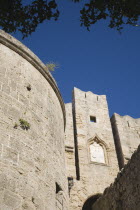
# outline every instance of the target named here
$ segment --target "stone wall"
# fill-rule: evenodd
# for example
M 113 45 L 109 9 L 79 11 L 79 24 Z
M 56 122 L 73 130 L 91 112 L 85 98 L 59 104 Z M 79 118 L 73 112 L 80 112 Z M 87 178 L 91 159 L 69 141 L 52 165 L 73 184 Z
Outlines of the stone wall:
M 119 172 L 117 177 L 114 182 L 110 187 L 105 190 L 103 195 L 98 199 L 92 207 L 92 210 L 139 210 L 140 208 L 140 159 L 140 146 L 139 146 L 136 152 L 133 154 L 131 159 L 125 167 Z
M 102 210 L 123 209 L 140 209 L 138 201 L 139 187 L 139 178 L 138 174 L 139 170 L 140 148 L 125 168 L 123 172 L 119 174 L 115 182 L 104 194 L 97 202 L 96 201 L 107 186 L 114 181 L 118 171 L 118 162 L 121 169 L 140 143 L 140 119 L 134 119 L 128 116 L 122 117 L 116 114 L 111 118 L 112 128 L 110 122 L 107 103 L 105 95 L 97 95 L 90 92 L 85 92 L 75 88 L 73 92 L 73 102 L 65 105 L 64 104 L 56 83 L 44 64 L 27 48 L 18 41 L 12 37 L 0 30 L 0 209 L 5 210 L 69 210 L 90 210 L 95 201 L 93 208 Z
M 76 174 L 75 161 L 75 149 L 74 142 L 73 121 L 72 108 L 72 104 L 70 103 L 66 104 L 65 103 L 66 113 L 66 120 L 67 118 L 66 122 L 65 137 L 65 149 L 66 161 L 67 173 L 67 177 L 71 177 L 76 178 Z
M 114 136 L 116 146 L 116 150 L 118 155 L 118 161 L 120 166 L 120 170 L 122 168 L 124 164 L 122 163 L 127 163 L 128 161 L 131 157 L 133 153 L 137 148 L 140 143 L 140 117 L 139 119 L 135 119 L 129 116 L 121 116 L 117 114 L 114 114 L 111 119 Z M 121 156 L 123 157 L 120 157 Z
M 64 138 L 65 116 L 65 110 L 63 102 L 58 89 L 54 80 L 45 67 L 45 66 L 31 51 L 16 40 L 2 31 L 0 31 L 0 209 L 17 210 L 24 210 L 22 209 L 33 210 L 37 209 L 40 210 L 59 210 L 68 210 L 68 186 L 66 174 L 64 151 Z M 27 121 L 30 125 L 30 129 L 25 129 L 20 124 L 20 119 Z
M 73 106 L 74 126 L 75 156 L 77 178 L 74 182 L 74 185 L 71 190 L 70 195 L 71 202 L 70 203 L 70 210 L 82 210 L 85 202 L 89 197 L 94 195 L 98 193 L 102 193 L 107 186 L 113 181 L 118 171 L 118 167 L 117 160 L 114 143 L 110 121 L 108 111 L 106 96 L 101 96 L 94 94 L 91 92 L 85 92 L 78 89 L 74 87 Z M 98 157 L 93 157 L 95 153 Z

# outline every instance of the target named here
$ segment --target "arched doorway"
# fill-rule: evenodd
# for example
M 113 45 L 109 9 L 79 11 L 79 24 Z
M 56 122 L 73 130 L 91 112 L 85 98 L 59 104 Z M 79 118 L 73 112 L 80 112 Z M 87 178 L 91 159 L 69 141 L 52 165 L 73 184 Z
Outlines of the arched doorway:
M 82 210 L 92 210 L 92 206 L 102 194 L 100 193 L 97 194 L 92 196 L 87 199 L 83 206 Z

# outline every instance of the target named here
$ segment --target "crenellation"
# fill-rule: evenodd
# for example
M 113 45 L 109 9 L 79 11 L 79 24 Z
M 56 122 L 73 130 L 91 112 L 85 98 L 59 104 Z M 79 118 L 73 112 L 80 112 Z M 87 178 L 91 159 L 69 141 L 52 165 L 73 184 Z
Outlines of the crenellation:
M 118 170 L 114 144 L 111 127 L 110 121 L 108 113 L 108 108 L 105 96 L 99 96 L 97 101 L 97 95 L 90 92 L 84 92 L 74 87 L 73 110 L 73 115 L 75 116 L 74 127 L 75 125 L 74 134 L 76 143 L 75 146 L 75 151 L 77 151 L 76 155 L 77 167 L 77 173 L 79 173 L 79 177 L 76 178 L 79 180 L 74 180 L 74 185 L 70 192 L 71 196 L 70 197 L 70 209 L 80 210 L 88 197 L 95 194 L 104 192 L 103 190 L 113 179 Z M 104 156 L 105 163 L 101 163 L 97 161 L 92 161 L 90 147 L 95 142 L 97 142 L 97 145 L 102 145 L 98 147 L 103 153 L 99 155 L 98 154 L 99 160 L 104 153 Z M 77 208 L 77 203 L 79 204 Z M 77 191 L 78 193 L 78 198 L 77 195 Z M 66 131 L 67 133 L 67 126 Z M 97 148 L 94 149 L 97 150 Z M 95 153 L 92 154 L 95 155 Z
M 138 183 L 135 179 L 139 180 L 137 163 L 139 160 L 139 149 L 134 153 L 140 143 L 140 119 L 134 119 L 129 116 L 121 116 L 117 114 L 113 115 L 110 122 L 107 100 L 105 95 L 97 95 L 91 92 L 85 92 L 77 88 L 73 89 L 72 103 L 64 104 L 60 93 L 56 83 L 52 76 L 44 64 L 27 48 L 21 43 L 11 36 L 0 30 L 0 209 L 17 210 L 92 210 L 95 204 L 96 208 L 106 210 L 111 203 L 114 209 L 132 209 L 127 206 L 124 200 L 139 209 L 137 204 L 139 191 Z M 27 129 L 20 124 L 21 119 L 29 125 Z M 129 178 L 134 185 L 129 184 Z M 132 197 L 129 193 L 135 191 Z M 114 200 L 108 203 L 112 196 Z M 118 175 L 119 167 L 121 170 Z M 120 199 L 120 194 L 123 195 Z

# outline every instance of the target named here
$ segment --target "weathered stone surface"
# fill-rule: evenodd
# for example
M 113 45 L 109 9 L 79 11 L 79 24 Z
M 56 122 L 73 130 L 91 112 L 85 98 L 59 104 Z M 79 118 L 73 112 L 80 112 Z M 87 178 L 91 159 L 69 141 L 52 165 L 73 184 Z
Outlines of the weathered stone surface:
M 66 120 L 67 118 L 66 122 L 65 137 L 65 149 L 66 161 L 67 165 L 66 163 L 67 171 L 67 176 L 70 177 L 76 178 L 76 174 L 75 161 L 75 152 L 74 137 L 74 133 L 73 128 L 74 130 L 73 123 L 72 106 L 72 105 L 73 104 L 69 103 L 65 105 L 66 109 Z
M 63 101 L 55 81 L 43 63 L 27 48 L 14 38 L 0 30 L 0 210 L 91 210 L 92 206 L 89 201 L 93 203 L 113 181 L 118 171 L 118 167 L 116 153 L 117 151 L 119 165 L 123 163 L 123 156 L 126 162 L 137 147 L 140 141 L 140 119 L 134 119 L 128 116 L 122 117 L 115 114 L 112 119 L 112 128 L 110 123 L 106 96 L 93 94 L 92 92 L 85 92 L 75 88 L 73 94 L 73 102 L 64 105 Z M 101 210 L 115 209 L 122 210 L 131 209 L 140 210 L 139 191 L 140 182 L 138 173 L 140 169 L 137 165 L 139 162 L 139 148 L 137 153 L 134 154 L 130 164 L 124 168 L 124 172 L 119 173 L 115 182 L 95 204 L 97 208 Z M 115 146 L 111 129 L 114 133 L 115 141 Z M 20 123 L 24 121 L 24 126 Z M 119 144 L 116 143 L 119 138 Z M 66 109 L 66 118 L 65 115 L 65 107 Z
M 139 146 L 137 151 L 132 155 L 132 158 L 124 168 L 118 175 L 114 182 L 109 188 L 105 190 L 103 195 L 98 199 L 92 207 L 92 210 L 113 210 L 111 209 L 118 210 L 135 210 L 133 209 L 138 210 L 140 209 L 140 195 L 139 197 L 140 191 L 140 173 L 139 175 L 140 167 L 140 163 L 139 165 L 140 159 L 140 146 Z
M 108 108 L 105 96 L 99 96 L 94 94 L 90 92 L 84 92 L 76 88 L 74 89 L 73 106 L 73 113 L 74 121 L 70 120 L 68 113 L 70 113 L 70 108 L 71 104 L 67 105 L 66 112 L 68 116 L 68 124 L 66 127 L 66 142 L 70 142 L 69 145 L 73 147 L 73 143 L 72 126 L 74 129 L 75 153 L 76 157 L 75 161 L 76 169 L 76 180 L 73 175 L 75 172 L 75 168 L 73 171 L 70 163 L 70 157 L 72 161 L 72 152 L 68 157 L 68 151 L 66 151 L 67 162 L 68 164 L 69 176 L 73 177 L 74 184 L 70 191 L 70 210 L 81 210 L 85 202 L 89 197 L 98 193 L 102 193 L 105 188 L 113 181 L 118 171 L 118 167 L 113 138 L 111 126 L 108 112 Z M 90 152 L 90 146 L 95 142 L 100 145 L 104 154 L 102 154 L 102 158 L 104 157 L 104 163 L 101 158 L 95 157 L 96 161 L 92 160 Z M 67 109 L 69 105 L 69 110 Z M 92 118 L 94 122 L 92 122 Z
M 50 74 L 45 68 L 45 65 L 27 48 L 10 36 L 1 31 L 0 32 L 0 192 L 2 195 L 0 199 L 0 209 L 5 210 L 19 210 L 26 209 L 33 210 L 37 209 L 42 210 L 56 210 L 56 183 L 58 183 L 63 192 L 62 200 L 64 200 L 63 209 L 68 210 L 68 188 L 65 165 L 64 150 L 64 139 L 65 111 L 63 102 L 58 89 L 54 80 Z M 21 128 L 19 120 L 22 119 L 26 121 L 30 124 L 30 129 L 26 130 Z M 29 89 L 29 84 L 31 88 Z
M 2 157 L 4 159 L 14 163 L 18 163 L 18 154 L 17 150 L 14 150 L 9 147 L 3 146 Z
M 124 163 L 127 163 L 130 159 L 133 153 L 137 148 L 140 143 L 140 118 L 136 119 L 133 118 L 129 116 L 121 116 L 115 113 L 112 117 L 111 119 L 113 131 L 114 131 L 114 136 L 116 144 L 116 148 L 118 155 L 118 159 L 122 151 L 122 155 L 124 159 Z M 120 144 L 121 148 L 117 146 Z
M 21 198 L 17 195 L 10 191 L 6 190 L 4 191 L 3 200 L 4 206 L 3 206 L 5 210 L 5 206 L 7 209 L 14 209 L 18 208 L 21 204 Z

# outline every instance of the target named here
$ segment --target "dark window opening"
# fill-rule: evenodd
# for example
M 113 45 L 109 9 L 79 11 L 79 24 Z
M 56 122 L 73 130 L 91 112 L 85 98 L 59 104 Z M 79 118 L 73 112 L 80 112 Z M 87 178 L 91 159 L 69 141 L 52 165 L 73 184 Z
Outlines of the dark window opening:
M 68 177 L 68 184 L 69 194 L 70 196 L 70 191 L 74 184 L 73 177 Z
M 63 193 L 62 189 L 58 183 L 56 181 L 56 208 L 57 210 L 60 209 L 64 209 L 63 204 Z
M 73 177 L 68 177 L 68 188 L 71 189 L 74 183 L 73 182 Z
M 94 116 L 90 116 L 90 122 L 92 122 L 96 123 L 96 117 Z
M 62 191 L 61 187 L 57 184 L 59 183 L 56 183 L 56 194 L 60 192 L 58 191 Z

